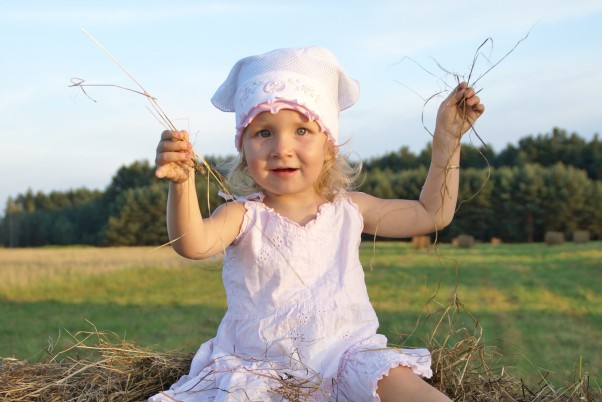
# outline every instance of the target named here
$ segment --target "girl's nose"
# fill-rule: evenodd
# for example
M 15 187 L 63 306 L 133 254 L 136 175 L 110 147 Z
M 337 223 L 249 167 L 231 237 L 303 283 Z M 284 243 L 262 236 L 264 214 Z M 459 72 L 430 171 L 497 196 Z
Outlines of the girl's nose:
M 292 152 L 293 140 L 292 136 L 281 133 L 276 133 L 274 137 L 271 155 L 274 157 L 280 157 L 289 156 Z

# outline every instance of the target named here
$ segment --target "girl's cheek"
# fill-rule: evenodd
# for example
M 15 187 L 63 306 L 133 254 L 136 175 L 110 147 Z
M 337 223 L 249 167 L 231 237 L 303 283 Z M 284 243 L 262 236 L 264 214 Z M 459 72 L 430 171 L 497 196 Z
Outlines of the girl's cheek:
M 246 160 L 246 164 L 249 168 L 250 169 L 256 169 L 260 166 L 261 162 L 262 161 L 258 158 L 253 156 L 254 155 L 248 155 L 247 153 Z

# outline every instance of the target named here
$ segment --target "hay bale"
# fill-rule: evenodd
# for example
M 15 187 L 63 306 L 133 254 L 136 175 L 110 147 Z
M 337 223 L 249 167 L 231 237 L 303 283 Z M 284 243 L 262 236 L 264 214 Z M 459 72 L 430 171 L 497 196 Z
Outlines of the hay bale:
M 0 400 L 5 401 L 119 401 L 141 401 L 167 388 L 180 377 L 188 372 L 192 355 L 156 352 L 139 347 L 120 338 L 111 332 L 80 332 L 74 335 L 74 344 L 58 354 L 49 357 L 48 361 L 37 363 L 4 358 L 0 360 Z
M 475 242 L 474 236 L 470 235 L 466 235 L 462 234 L 464 235 L 459 235 L 457 238 L 457 246 L 461 248 L 470 248 L 474 246 Z
M 412 248 L 415 249 L 429 249 L 431 244 L 431 240 L 430 236 L 414 236 L 412 239 Z
M 547 245 L 560 245 L 564 243 L 565 239 L 564 234 L 563 232 L 551 231 L 547 231 L 544 238 Z
M 491 244 L 494 245 L 498 245 L 503 243 L 502 239 L 497 237 L 492 237 L 490 241 Z
M 585 230 L 578 230 L 573 233 L 573 242 L 581 244 L 582 243 L 586 243 L 590 241 L 590 232 Z
M 189 370 L 192 355 L 154 352 L 137 346 L 107 332 L 80 332 L 74 336 L 74 345 L 51 357 L 45 363 L 33 363 L 8 358 L 0 359 L 0 401 L 33 401 L 46 402 L 69 401 L 97 401 L 128 402 L 141 401 L 168 387 Z M 442 343 L 433 335 L 427 345 L 432 352 L 434 376 L 427 381 L 454 400 L 463 401 L 498 402 L 507 401 L 536 402 L 597 401 L 602 397 L 600 386 L 585 373 L 574 383 L 559 387 L 550 385 L 546 379 L 532 389 L 502 368 L 501 372 L 495 372 L 488 366 L 492 363 L 498 367 L 498 352 L 482 343 L 480 333 L 471 334 L 468 330 L 450 329 L 450 334 L 461 335 L 455 342 L 449 342 L 450 337 L 444 334 Z M 304 396 L 306 383 L 302 383 L 291 393 L 285 395 L 288 401 L 297 402 L 307 400 Z M 76 353 L 75 357 L 68 357 L 68 353 Z M 443 315 L 451 314 L 447 308 Z

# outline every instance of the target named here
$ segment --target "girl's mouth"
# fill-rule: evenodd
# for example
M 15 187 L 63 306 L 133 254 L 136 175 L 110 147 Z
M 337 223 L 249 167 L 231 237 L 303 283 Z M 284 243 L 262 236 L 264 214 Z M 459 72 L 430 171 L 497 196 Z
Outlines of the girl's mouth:
M 281 177 L 286 177 L 290 176 L 295 173 L 298 169 L 296 168 L 278 168 L 274 169 L 269 170 L 275 175 Z
M 296 168 L 278 168 L 276 169 L 272 169 L 272 171 L 279 172 L 291 172 L 297 170 Z

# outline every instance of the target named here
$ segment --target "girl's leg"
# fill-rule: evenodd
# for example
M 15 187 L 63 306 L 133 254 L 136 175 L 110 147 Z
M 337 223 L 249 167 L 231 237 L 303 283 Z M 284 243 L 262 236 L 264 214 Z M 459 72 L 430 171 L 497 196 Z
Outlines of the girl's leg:
M 425 401 L 446 401 L 451 402 L 451 399 L 413 373 L 410 368 L 401 366 L 390 369 L 388 375 L 382 378 L 377 385 L 377 392 L 382 402 Z

